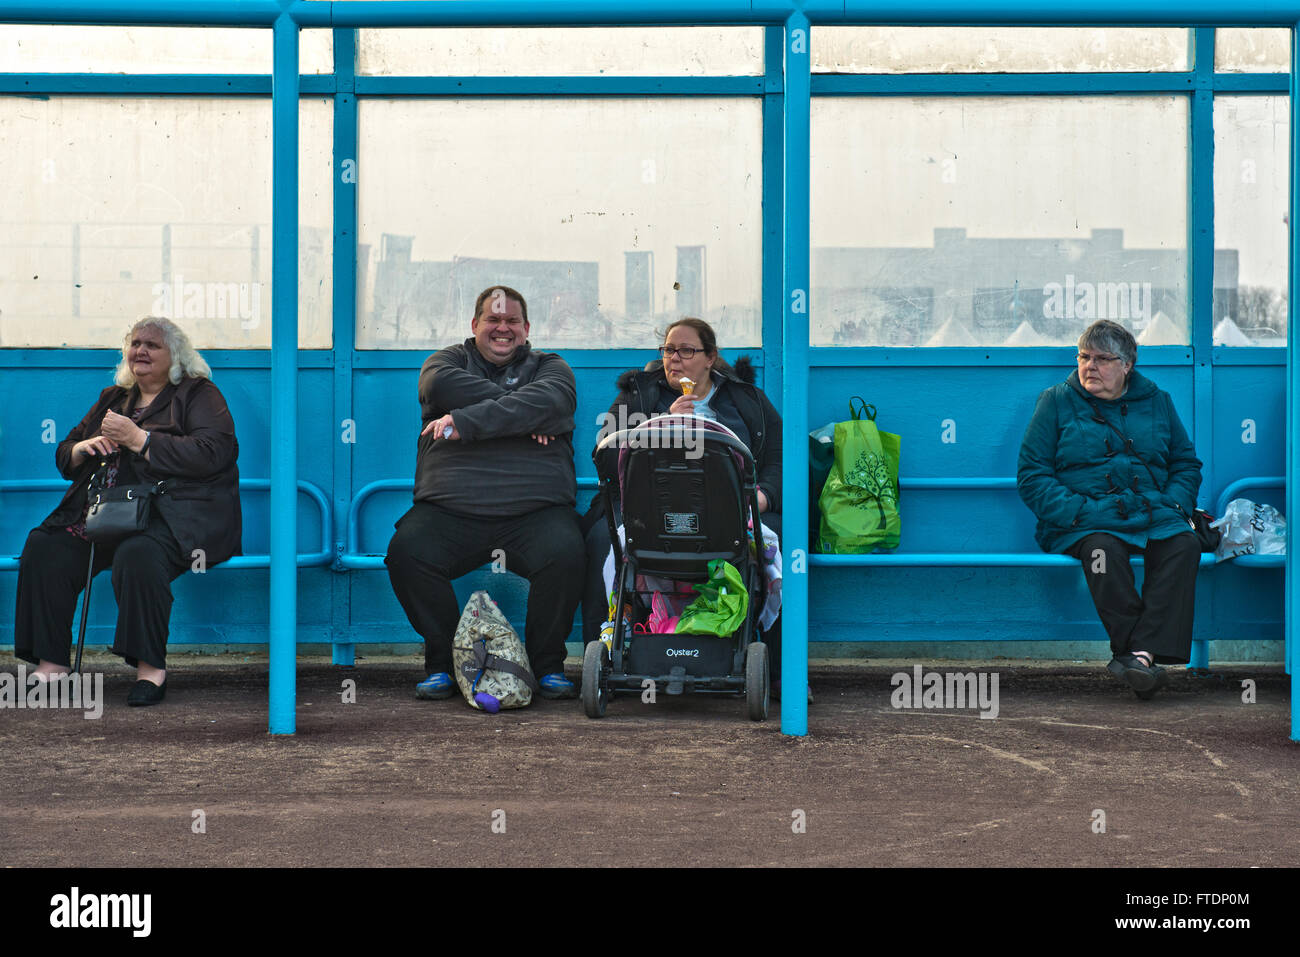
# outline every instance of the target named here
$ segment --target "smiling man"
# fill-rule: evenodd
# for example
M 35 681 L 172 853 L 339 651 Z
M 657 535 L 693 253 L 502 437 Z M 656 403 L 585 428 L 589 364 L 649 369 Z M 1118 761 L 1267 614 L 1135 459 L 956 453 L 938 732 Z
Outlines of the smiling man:
M 504 555 L 505 568 L 530 580 L 524 641 L 542 698 L 575 698 L 577 689 L 564 675 L 565 644 L 580 596 L 585 552 L 575 505 L 576 485 L 572 445 L 577 392 L 572 370 L 559 355 L 531 350 L 526 302 L 516 290 L 496 285 L 478 295 L 471 325 L 472 337 L 429 356 L 420 372 L 419 389 L 423 428 L 419 436 L 413 507 L 398 521 L 386 558 L 391 584 L 413 628 L 425 639 L 426 678 L 417 685 L 418 698 L 445 699 L 458 693 L 452 669 L 452 639 L 461 613 L 450 581 Z

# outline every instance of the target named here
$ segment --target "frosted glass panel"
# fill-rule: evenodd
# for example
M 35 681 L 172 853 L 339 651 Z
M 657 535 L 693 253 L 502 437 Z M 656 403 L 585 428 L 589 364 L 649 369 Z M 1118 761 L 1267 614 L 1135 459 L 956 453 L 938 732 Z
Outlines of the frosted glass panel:
M 1220 96 L 1215 99 L 1215 195 L 1214 344 L 1232 346 L 1259 345 L 1285 347 L 1287 332 L 1288 165 L 1289 99 L 1284 96 Z
M 28 25 L 0 25 L 0 72 L 70 72 L 160 74 L 220 73 L 269 74 L 272 69 L 272 31 L 268 28 Z M 332 30 L 310 29 L 300 32 L 300 74 L 332 73 Z
M 837 98 L 814 99 L 812 119 L 812 343 L 819 345 L 929 346 L 1070 345 L 1093 319 L 1108 318 L 1124 323 L 1146 344 L 1188 343 L 1186 272 L 1187 102 L 1177 97 Z
M 1140 72 L 1189 70 L 1189 31 L 1184 29 L 1082 28 L 867 27 L 815 26 L 812 31 L 812 71 L 832 73 L 948 73 L 979 72 L 1000 73 L 1033 72 L 1131 71 Z
M 761 105 L 754 99 L 687 99 L 407 100 L 363 99 L 359 105 L 360 149 L 357 347 L 437 348 L 467 337 L 476 294 L 493 283 L 513 286 L 527 298 L 533 345 L 551 348 L 652 347 L 665 320 L 691 314 L 713 323 L 725 347 L 760 344 L 761 238 Z
M 1215 70 L 1227 72 L 1290 72 L 1290 30 L 1283 28 L 1220 28 L 1216 30 L 1215 49 Z
M 269 347 L 271 310 L 271 103 L 265 99 L 55 97 L 48 99 L 0 97 L 0 142 L 11 145 L 0 153 L 0 182 L 5 184 L 0 216 L 0 347 L 114 346 L 132 320 L 148 313 L 176 318 L 199 348 Z M 312 348 L 329 348 L 331 316 L 332 203 L 330 156 L 333 114 L 329 100 L 302 100 L 300 135 L 300 345 Z
M 360 29 L 357 35 L 357 70 L 361 74 L 503 76 L 570 75 L 760 75 L 763 71 L 763 28 L 751 27 L 459 28 Z

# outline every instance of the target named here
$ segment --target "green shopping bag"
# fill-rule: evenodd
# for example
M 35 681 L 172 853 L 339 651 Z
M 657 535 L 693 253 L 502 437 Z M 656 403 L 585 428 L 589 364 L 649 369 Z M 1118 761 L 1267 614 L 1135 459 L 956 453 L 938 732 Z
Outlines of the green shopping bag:
M 698 595 L 683 611 L 674 633 L 684 633 L 729 636 L 741 628 L 748 610 L 748 596 L 739 572 L 734 566 L 722 559 L 715 559 L 708 562 L 709 580 L 692 586 Z
M 856 554 L 899 545 L 901 530 L 898 477 L 901 442 L 899 435 L 878 431 L 874 421 L 877 411 L 856 395 L 850 401 L 851 420 L 837 423 L 834 429 L 834 462 L 820 497 L 819 548 L 825 554 Z

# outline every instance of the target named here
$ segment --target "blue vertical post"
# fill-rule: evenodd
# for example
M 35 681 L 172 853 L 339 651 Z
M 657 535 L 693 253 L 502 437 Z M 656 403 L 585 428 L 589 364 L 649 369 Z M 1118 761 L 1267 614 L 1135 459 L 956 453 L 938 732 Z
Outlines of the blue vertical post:
M 808 597 L 808 408 L 809 293 L 810 265 L 810 25 L 807 16 L 799 10 L 787 18 L 784 31 L 783 242 L 783 308 L 784 321 L 783 400 L 784 443 L 783 484 L 783 542 L 789 572 L 783 582 L 783 614 L 781 728 L 786 735 L 807 734 Z
M 273 131 L 271 423 L 271 460 L 269 730 L 271 734 L 293 734 L 296 730 L 296 676 L 297 504 L 296 497 L 298 286 L 298 163 L 299 27 L 287 13 L 278 17 L 273 26 L 274 50 L 272 87 Z
M 1300 23 L 1292 25 L 1289 100 L 1290 125 L 1289 269 L 1288 288 L 1288 325 L 1286 383 L 1286 514 L 1288 518 L 1284 581 L 1284 655 L 1291 678 L 1291 740 L 1300 742 L 1300 652 L 1298 648 L 1299 629 L 1296 622 L 1297 592 L 1300 588 L 1297 572 L 1295 549 L 1300 536 L 1295 533 L 1297 517 L 1300 513 L 1300 491 L 1296 484 L 1300 474 L 1300 447 L 1295 438 L 1295 431 L 1300 425 L 1300 392 L 1297 388 L 1296 302 L 1296 282 L 1300 272 L 1300 247 L 1295 240 L 1300 199 L 1300 97 Z
M 332 346 L 334 361 L 334 428 L 339 429 L 343 419 L 353 419 L 353 375 L 355 340 L 357 221 L 357 176 L 356 161 L 358 149 L 357 104 L 355 93 L 355 29 L 334 29 L 333 34 L 335 88 L 333 107 L 333 257 Z M 352 640 L 350 609 L 353 577 L 349 575 L 332 575 L 332 664 L 350 666 L 355 663 L 355 646 Z M 345 529 L 353 483 L 353 444 L 335 439 L 333 462 L 333 492 L 334 528 Z
M 783 363 L 784 255 L 782 216 L 782 200 L 784 188 L 782 153 L 784 114 L 783 80 L 784 60 L 784 26 L 764 27 L 764 87 L 762 123 L 762 291 L 760 307 L 763 354 L 762 387 L 771 398 L 778 411 L 784 415 L 784 398 L 777 390 L 777 385 L 784 381 Z
M 1187 278 L 1190 304 L 1189 340 L 1192 352 L 1193 406 L 1192 435 L 1199 458 L 1205 463 L 1198 504 L 1204 506 L 1213 502 L 1215 493 L 1213 430 L 1213 366 L 1214 177 L 1213 84 L 1215 28 L 1196 28 L 1192 33 L 1194 84 L 1190 106 L 1189 141 L 1189 177 Z M 1209 668 L 1209 638 L 1193 640 L 1189 665 L 1194 668 Z

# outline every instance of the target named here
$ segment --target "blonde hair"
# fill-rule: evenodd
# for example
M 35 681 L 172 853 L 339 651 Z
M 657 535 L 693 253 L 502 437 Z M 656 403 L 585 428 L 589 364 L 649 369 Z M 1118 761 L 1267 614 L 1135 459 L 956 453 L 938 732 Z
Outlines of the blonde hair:
M 130 368 L 128 353 L 132 340 L 141 328 L 156 327 L 162 334 L 171 356 L 171 364 L 168 371 L 168 379 L 173 384 L 179 384 L 183 377 L 188 376 L 211 379 L 211 370 L 207 363 L 191 344 L 186 334 L 168 318 L 156 316 L 145 316 L 131 326 L 124 336 L 121 359 L 116 367 L 115 384 L 128 389 L 136 384 L 136 378 Z

